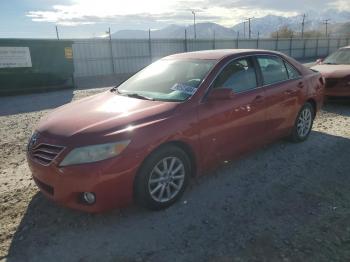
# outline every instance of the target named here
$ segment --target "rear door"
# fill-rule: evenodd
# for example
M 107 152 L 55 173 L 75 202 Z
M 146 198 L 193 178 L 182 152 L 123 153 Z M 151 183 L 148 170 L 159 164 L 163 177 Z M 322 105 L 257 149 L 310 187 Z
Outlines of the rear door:
M 293 126 L 297 113 L 300 108 L 299 100 L 304 86 L 300 73 L 291 65 L 278 56 L 272 55 L 256 55 L 257 64 L 259 65 L 266 97 L 265 104 L 267 111 L 267 130 L 269 139 L 273 140 L 279 137 L 286 136 Z
M 236 59 L 226 65 L 211 86 L 212 89 L 221 88 L 230 88 L 234 94 L 233 98 L 229 99 L 211 101 L 207 100 L 203 101 L 199 106 L 199 123 L 200 127 L 202 155 L 203 159 L 206 163 L 211 162 L 228 160 L 256 145 L 258 141 L 264 140 L 266 115 L 265 106 L 265 97 L 264 90 L 259 88 L 256 70 L 256 66 L 252 57 Z

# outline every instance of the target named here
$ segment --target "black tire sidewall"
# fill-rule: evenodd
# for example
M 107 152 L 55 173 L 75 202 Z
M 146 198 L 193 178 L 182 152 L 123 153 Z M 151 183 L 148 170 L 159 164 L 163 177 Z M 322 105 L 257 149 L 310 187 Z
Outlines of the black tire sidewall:
M 191 163 L 189 158 L 183 150 L 178 147 L 170 145 L 161 147 L 154 152 L 148 157 L 146 159 L 142 165 L 135 179 L 134 187 L 135 193 L 135 199 L 138 204 L 142 206 L 153 210 L 157 210 L 162 209 L 168 207 L 177 201 L 183 194 L 187 186 L 189 178 L 191 171 Z M 176 196 L 172 199 L 168 201 L 161 203 L 154 200 L 151 196 L 148 186 L 148 182 L 152 171 L 155 165 L 158 164 L 161 159 L 173 156 L 179 158 L 182 162 L 184 166 L 185 170 L 185 178 L 181 189 Z

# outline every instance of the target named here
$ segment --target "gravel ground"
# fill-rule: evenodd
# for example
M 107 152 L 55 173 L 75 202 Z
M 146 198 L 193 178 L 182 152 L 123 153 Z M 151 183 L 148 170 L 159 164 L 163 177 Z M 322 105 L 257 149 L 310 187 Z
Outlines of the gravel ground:
M 240 261 L 350 261 L 350 101 L 334 101 L 327 103 L 316 119 L 312 134 L 305 143 L 297 144 L 281 141 L 265 147 L 219 169 L 210 175 L 193 180 L 181 201 L 169 209 L 158 212 L 152 212 L 133 206 L 123 210 L 116 210 L 105 214 L 91 215 L 62 208 L 48 201 L 39 193 L 32 180 L 25 159 L 25 146 L 33 128 L 40 118 L 51 109 L 68 102 L 102 90 L 91 89 L 73 91 L 69 90 L 42 94 L 0 98 L 0 260 L 15 261 Z

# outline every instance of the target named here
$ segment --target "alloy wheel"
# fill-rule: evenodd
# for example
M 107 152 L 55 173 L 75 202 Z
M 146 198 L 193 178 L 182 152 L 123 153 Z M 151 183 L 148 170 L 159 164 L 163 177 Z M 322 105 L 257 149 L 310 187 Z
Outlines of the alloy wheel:
M 173 156 L 171 157 L 166 157 L 159 161 L 154 167 L 151 172 L 148 183 L 148 188 L 150 195 L 152 199 L 158 202 L 163 203 L 168 201 L 172 199 L 179 193 L 183 186 L 185 178 L 185 169 L 184 164 L 178 157 Z
M 305 107 L 301 113 L 300 113 L 297 124 L 297 131 L 298 135 L 302 138 L 308 135 L 309 132 L 312 124 L 312 113 L 310 109 L 311 108 Z

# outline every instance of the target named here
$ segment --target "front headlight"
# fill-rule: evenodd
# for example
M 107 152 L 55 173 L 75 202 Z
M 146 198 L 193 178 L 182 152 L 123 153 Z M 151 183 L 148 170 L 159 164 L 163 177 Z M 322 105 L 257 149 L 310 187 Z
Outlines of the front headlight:
M 60 166 L 65 166 L 74 164 L 89 163 L 107 159 L 118 155 L 127 147 L 131 140 L 125 140 L 125 141 L 103 144 L 88 146 L 76 148 L 71 151 L 63 160 L 60 164 Z

